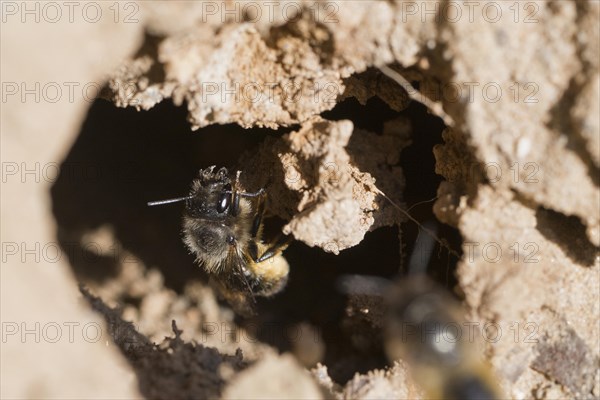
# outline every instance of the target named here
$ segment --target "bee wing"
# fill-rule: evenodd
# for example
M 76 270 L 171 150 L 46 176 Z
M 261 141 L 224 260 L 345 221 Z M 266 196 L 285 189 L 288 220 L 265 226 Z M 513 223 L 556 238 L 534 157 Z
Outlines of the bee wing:
M 255 314 L 255 310 L 256 300 L 248 279 L 244 272 L 246 268 L 246 262 L 243 257 L 236 251 L 231 251 L 226 261 L 228 265 L 224 273 L 215 276 L 213 281 L 218 287 L 219 291 L 232 307 L 237 314 L 247 317 Z
M 349 295 L 363 295 L 373 297 L 382 297 L 385 295 L 392 285 L 391 281 L 387 279 L 375 276 L 371 276 L 352 274 L 346 274 L 348 275 L 343 275 L 336 280 L 336 289 L 340 292 Z

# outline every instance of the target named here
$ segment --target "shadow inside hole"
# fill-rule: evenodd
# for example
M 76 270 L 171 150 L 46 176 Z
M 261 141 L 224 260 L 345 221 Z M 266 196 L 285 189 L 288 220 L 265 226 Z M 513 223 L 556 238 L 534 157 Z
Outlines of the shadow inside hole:
M 250 132 L 236 126 L 211 126 L 194 133 L 190 131 L 186 118 L 187 111 L 165 102 L 148 111 L 138 112 L 133 109 L 120 109 L 100 99 L 92 105 L 80 133 L 61 166 L 60 174 L 51 190 L 53 211 L 58 227 L 58 238 L 62 247 L 72 249 L 67 252 L 77 280 L 99 284 L 118 273 L 119 257 L 126 251 L 137 257 L 149 268 L 159 268 L 168 287 L 181 293 L 186 282 L 192 279 L 205 279 L 201 270 L 187 252 L 181 240 L 181 218 L 183 203 L 148 208 L 146 202 L 187 195 L 190 183 L 199 169 L 215 164 L 233 168 L 241 154 L 254 148 L 273 131 L 266 129 L 254 129 Z M 297 243 L 292 244 L 285 254 L 292 267 L 289 286 L 275 298 L 259 299 L 261 330 L 257 336 L 283 350 L 291 346 L 264 329 L 270 322 L 278 327 L 307 320 L 320 329 L 327 350 L 324 361 L 331 365 L 333 375 L 342 381 L 349 379 L 355 371 L 365 372 L 369 369 L 386 365 L 381 353 L 364 354 L 354 350 L 339 322 L 344 314 L 345 299 L 333 289 L 336 278 L 343 273 L 366 273 L 391 277 L 397 268 L 399 254 L 396 228 L 385 228 L 369 234 L 364 243 L 337 256 Z M 95 250 L 103 245 L 87 237 L 93 232 L 101 231 L 105 227 L 111 227 L 116 243 L 108 244 L 114 252 L 107 255 Z
M 412 131 L 410 144 L 401 151 L 400 162 L 405 180 L 405 188 L 401 196 L 411 216 L 422 223 L 429 220 L 438 221 L 433 212 L 434 199 L 437 195 L 437 188 L 444 178 L 435 173 L 435 157 L 432 148 L 438 144 L 443 144 L 442 133 L 446 126 L 440 118 L 428 112 L 425 106 L 414 101 L 404 110 L 400 112 L 393 111 L 383 100 L 373 96 L 364 107 L 355 98 L 349 98 L 340 103 L 332 110 L 324 113 L 324 117 L 333 120 L 350 119 L 355 127 L 376 133 L 381 135 L 385 122 L 399 117 L 406 117 L 410 122 Z M 452 289 L 457 283 L 455 274 L 457 259 L 437 243 L 427 271 L 431 278 L 448 288 Z M 408 260 L 407 255 L 411 254 L 420 228 L 412 221 L 406 221 L 401 227 L 402 256 L 399 271 L 401 275 L 405 274 Z M 456 252 L 461 253 L 461 237 L 457 228 L 438 222 L 437 236 Z M 351 138 L 348 148 L 349 152 L 353 151 Z M 425 234 L 422 230 L 420 234 Z
M 567 216 L 552 210 L 539 207 L 536 212 L 537 229 L 545 238 L 558 245 L 567 256 L 575 263 L 588 267 L 593 266 L 595 259 L 599 253 L 600 249 L 592 244 L 587 238 L 585 227 L 577 217 L 573 216 Z
M 342 251 L 337 255 L 325 252 L 319 248 L 312 248 L 300 242 L 293 242 L 284 253 L 291 267 L 289 280 L 285 290 L 268 299 L 258 299 L 260 312 L 253 319 L 239 319 L 239 324 L 247 329 L 260 341 L 271 345 L 282 351 L 299 351 L 294 347 L 302 340 L 312 341 L 314 346 L 323 346 L 325 352 L 321 362 L 327 365 L 330 376 L 337 382 L 343 383 L 350 379 L 356 372 L 365 373 L 374 368 L 384 368 L 387 362 L 382 351 L 378 330 L 357 320 L 347 318 L 346 312 L 347 298 L 335 288 L 339 277 L 345 274 L 364 274 L 391 278 L 396 274 L 399 261 L 398 232 L 396 227 L 385 227 L 366 234 L 365 238 L 360 245 Z M 316 334 L 308 338 L 297 335 L 313 335 L 304 331 L 298 333 L 298 324 L 308 322 L 315 328 Z M 360 327 L 362 336 L 366 336 L 367 346 L 356 346 L 356 332 Z
M 165 285 L 179 292 L 189 279 L 202 278 L 201 270 L 187 252 L 181 240 L 181 222 L 183 203 L 151 207 L 146 206 L 148 201 L 164 199 L 187 195 L 190 183 L 200 169 L 214 164 L 234 168 L 240 153 L 256 146 L 261 139 L 272 131 L 264 129 L 245 130 L 236 125 L 212 126 L 196 132 L 191 131 L 187 122 L 185 107 L 176 107 L 170 102 L 161 103 L 149 111 L 139 112 L 131 108 L 121 109 L 103 100 L 98 100 L 91 107 L 79 135 L 61 166 L 59 175 L 51 190 L 53 210 L 58 226 L 58 240 L 68 256 L 76 277 L 83 282 L 92 281 L 100 283 L 117 272 L 118 259 L 131 252 L 149 268 L 159 268 L 165 279 Z M 101 231 L 104 226 L 113 230 L 115 243 L 103 244 L 89 233 Z M 97 255 L 100 248 L 105 249 Z

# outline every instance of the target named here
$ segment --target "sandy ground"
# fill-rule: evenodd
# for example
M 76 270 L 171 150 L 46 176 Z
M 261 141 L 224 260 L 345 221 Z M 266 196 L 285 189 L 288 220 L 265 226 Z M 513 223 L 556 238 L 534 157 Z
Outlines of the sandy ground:
M 387 359 L 384 343 L 385 311 L 377 296 L 347 295 L 339 290 L 340 277 L 353 273 L 404 279 L 411 255 L 421 256 L 428 275 L 454 295 L 466 312 L 462 326 L 474 331 L 471 347 L 507 398 L 600 398 L 600 147 L 599 106 L 600 6 L 595 2 L 491 2 L 472 7 L 442 2 L 275 2 L 271 5 L 248 2 L 174 2 L 83 3 L 77 6 L 58 4 L 2 2 L 1 239 L 2 398 L 423 398 L 429 389 L 416 379 L 409 361 Z M 256 316 L 242 319 L 216 293 L 181 241 L 181 204 L 149 209 L 147 201 L 185 195 L 198 169 L 213 165 L 242 169 L 241 182 L 249 191 L 264 187 L 268 192 L 266 238 L 283 231 L 296 239 L 284 253 L 291 267 L 288 288 L 272 298 L 258 300 Z M 423 255 L 414 252 L 420 224 L 429 221 L 437 239 L 435 249 Z M 412 86 L 403 88 L 378 68 L 388 66 Z

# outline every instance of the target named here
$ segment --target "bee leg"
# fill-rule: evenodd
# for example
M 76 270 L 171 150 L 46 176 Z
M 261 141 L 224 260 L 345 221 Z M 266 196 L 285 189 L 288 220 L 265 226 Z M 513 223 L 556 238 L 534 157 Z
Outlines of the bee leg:
M 251 198 L 263 196 L 263 195 L 266 196 L 266 193 L 263 187 L 256 192 L 253 193 L 249 192 L 239 192 L 240 196 L 245 197 L 249 197 Z
M 239 214 L 240 195 L 241 193 L 239 189 L 239 177 L 241 173 L 241 171 L 237 171 L 236 178 L 235 182 L 234 183 L 233 189 L 231 194 L 232 194 L 231 214 L 234 216 L 240 215 Z
M 231 213 L 235 216 L 239 215 L 239 206 L 241 197 L 261 197 L 266 194 L 263 188 L 254 193 L 243 192 L 238 190 L 235 188 L 231 191 L 232 195 L 232 200 Z
M 249 243 L 248 248 L 249 254 L 252 260 L 256 261 L 258 258 L 258 247 L 256 239 L 260 235 L 262 227 L 262 221 L 264 216 L 265 210 L 265 205 L 266 193 L 263 188 L 255 193 L 244 193 L 249 197 L 257 197 L 256 212 L 250 231 L 252 240 Z
M 270 244 L 266 251 L 259 257 L 254 262 L 259 263 L 271 258 L 283 251 L 289 245 L 293 238 L 290 236 L 280 234 L 274 242 Z
M 265 212 L 266 192 L 262 189 L 256 193 L 258 198 L 257 200 L 256 213 L 252 224 L 251 231 L 251 236 L 253 239 L 258 237 L 260 233 L 262 226 L 262 222 Z
M 232 190 L 232 194 L 231 215 L 235 216 L 239 215 L 240 197 L 239 193 L 237 190 Z
M 254 262 L 259 263 L 264 261 L 273 257 L 282 251 L 288 246 L 292 239 L 290 236 L 279 235 L 275 241 L 269 245 L 262 255 L 258 256 L 258 248 L 256 240 L 251 241 L 248 248 L 249 254 Z M 256 239 L 260 237 L 262 229 L 262 223 L 265 212 L 265 204 L 267 195 L 263 188 L 254 193 L 240 193 L 241 196 L 248 197 L 257 197 L 256 213 L 251 228 L 251 235 L 252 239 Z

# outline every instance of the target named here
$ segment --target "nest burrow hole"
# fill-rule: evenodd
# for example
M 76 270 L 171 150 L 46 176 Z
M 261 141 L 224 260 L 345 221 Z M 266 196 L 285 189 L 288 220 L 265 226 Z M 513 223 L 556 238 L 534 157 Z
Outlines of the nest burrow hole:
M 101 285 L 119 275 L 119 264 L 113 254 L 100 254 L 89 247 L 82 248 L 82 236 L 103 226 L 110 226 L 120 247 L 140 259 L 146 267 L 158 269 L 163 276 L 165 286 L 181 295 L 186 283 L 197 280 L 205 282 L 207 278 L 188 253 L 181 240 L 182 203 L 152 208 L 145 205 L 149 201 L 187 195 L 190 183 L 199 169 L 212 165 L 243 168 L 236 163 L 243 153 L 253 151 L 268 136 L 278 137 L 298 127 L 275 130 L 255 128 L 244 129 L 236 125 L 214 125 L 192 132 L 186 118 L 186 106 L 176 107 L 169 101 L 164 101 L 148 111 L 118 108 L 104 100 L 97 100 L 91 106 L 77 138 L 61 167 L 61 174 L 52 189 L 53 210 L 58 226 L 58 241 L 66 252 L 77 280 L 85 284 Z M 419 231 L 415 223 L 409 221 L 398 227 L 381 228 L 369 233 L 359 245 L 343 251 L 337 256 L 299 242 L 293 242 L 284 253 L 292 269 L 287 288 L 275 297 L 259 300 L 257 316 L 251 322 L 257 326 L 284 326 L 307 322 L 318 330 L 325 345 L 325 353 L 322 360 L 334 380 L 342 384 L 356 373 L 387 366 L 376 330 L 364 320 L 349 315 L 347 298 L 334 289 L 336 280 L 341 274 L 363 274 L 394 278 L 407 263 Z M 442 143 L 443 122 L 414 101 L 403 112 L 396 112 L 376 96 L 363 105 L 353 98 L 342 100 L 333 109 L 322 114 L 323 118 L 331 120 L 350 119 L 356 128 L 381 133 L 384 122 L 402 116 L 411 119 L 413 143 L 403 150 L 400 161 L 406 181 L 403 199 L 408 206 L 435 198 L 437 187 L 443 178 L 435 173 L 434 145 Z M 427 270 L 430 276 L 451 290 L 456 284 L 454 273 L 456 261 L 446 250 L 436 246 Z M 287 335 L 266 334 L 257 329 L 257 338 L 283 351 L 290 350 L 291 344 Z M 453 249 L 460 251 L 460 237 L 457 230 L 438 222 L 438 237 L 445 239 Z M 435 221 L 431 201 L 412 207 L 410 214 L 420 222 Z M 238 324 L 245 325 L 249 321 L 238 319 Z M 119 299 L 134 304 L 136 299 Z

